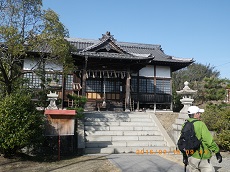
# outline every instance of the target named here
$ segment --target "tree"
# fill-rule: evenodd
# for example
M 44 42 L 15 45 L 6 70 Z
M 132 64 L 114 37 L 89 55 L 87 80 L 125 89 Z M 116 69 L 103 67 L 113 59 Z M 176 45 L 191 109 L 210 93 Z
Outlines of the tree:
M 213 77 L 209 77 L 211 78 L 204 78 L 204 98 L 203 96 L 205 102 L 209 101 L 213 101 L 224 100 L 226 92 L 226 89 L 224 84 L 223 86 L 224 80 L 222 79 L 217 78 Z
M 71 48 L 69 43 L 65 39 L 68 35 L 68 31 L 60 21 L 58 15 L 53 11 L 49 9 L 44 11 L 41 10 L 42 4 L 42 0 L 0 0 L 0 81 L 1 100 L 0 102 L 0 148 L 4 150 L 7 153 L 14 153 L 22 147 L 27 146 L 36 142 L 39 143 L 38 139 L 42 131 L 40 127 L 42 126 L 41 115 L 34 108 L 34 106 L 31 102 L 31 98 L 24 94 L 20 94 L 18 90 L 22 90 L 26 85 L 23 76 L 22 66 L 23 62 L 27 57 L 36 59 L 36 63 L 33 69 L 40 78 L 42 82 L 41 85 L 43 90 L 41 98 L 42 98 L 46 101 L 45 95 L 46 95 L 45 85 L 48 81 L 45 75 L 45 63 L 49 61 L 63 65 L 64 74 L 68 73 L 73 70 L 73 65 L 71 55 Z
M 26 146 L 31 146 L 35 147 L 42 143 L 43 139 L 44 127 L 44 115 L 40 112 L 36 110 L 36 108 L 29 95 L 22 92 L 14 94 L 8 95 L 0 102 L 0 124 L 1 122 L 0 129 L 0 149 L 5 156 L 13 155 L 22 148 Z
M 70 45 L 65 39 L 68 35 L 68 31 L 64 26 L 59 20 L 58 16 L 53 10 L 41 11 L 42 4 L 42 0 L 11 0 L 7 1 L 1 0 L 0 17 L 1 15 L 0 38 L 0 42 L 2 42 L 0 50 L 0 84 L 3 85 L 2 90 L 3 97 L 4 96 L 12 93 L 18 85 L 18 81 L 22 75 L 21 66 L 22 68 L 23 60 L 26 56 L 28 56 L 40 59 L 39 60 L 36 67 L 40 73 L 44 77 L 44 65 L 45 61 L 52 61 L 63 65 L 64 71 L 71 70 L 73 67 L 72 59 L 70 55 Z M 44 78 L 40 79 L 44 82 Z
M 215 67 L 211 67 L 210 64 L 206 65 L 204 65 L 199 63 L 195 63 L 188 66 L 188 67 L 175 72 L 173 72 L 172 76 L 173 82 L 173 86 L 177 86 L 175 87 L 179 90 L 183 89 L 184 85 L 184 82 L 187 81 L 189 82 L 191 87 L 193 87 L 193 89 L 198 89 L 199 87 L 199 83 L 205 78 L 214 77 L 218 78 L 220 74 L 218 70 L 217 72 L 215 69 Z
M 207 91 L 204 86 L 208 80 L 208 78 L 214 78 L 218 79 L 218 77 L 220 73 L 219 72 L 215 70 L 215 68 L 210 66 L 210 64 L 208 65 L 204 65 L 197 63 L 198 64 L 195 63 L 183 69 L 175 72 L 172 75 L 172 79 L 173 95 L 173 99 L 174 107 L 177 107 L 173 109 L 176 111 L 177 111 L 181 109 L 180 100 L 179 102 L 180 96 L 181 95 L 177 95 L 176 91 L 182 90 L 184 86 L 184 82 L 187 81 L 189 82 L 189 87 L 194 90 L 198 90 L 198 91 L 195 97 L 197 104 L 200 103 L 202 104 L 204 101 L 208 101 L 207 96 L 205 98 L 206 93 L 204 92 Z

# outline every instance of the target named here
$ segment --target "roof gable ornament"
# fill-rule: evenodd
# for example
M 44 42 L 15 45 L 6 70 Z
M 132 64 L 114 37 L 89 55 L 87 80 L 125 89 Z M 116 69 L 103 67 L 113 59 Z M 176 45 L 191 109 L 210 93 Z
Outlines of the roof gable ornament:
M 131 54 L 126 51 L 120 46 L 116 43 L 116 39 L 113 38 L 113 34 L 112 36 L 108 30 L 105 34 L 102 34 L 102 38 L 98 39 L 101 41 L 88 47 L 83 50 L 82 52 L 90 51 L 93 52 L 106 52 L 113 53 L 124 54 L 128 54 L 133 55 Z
M 111 34 L 108 30 L 104 35 L 103 33 L 101 38 L 98 39 L 101 41 L 107 40 L 110 39 L 113 41 L 117 41 L 116 38 L 115 40 L 113 36 L 115 35 L 111 35 Z

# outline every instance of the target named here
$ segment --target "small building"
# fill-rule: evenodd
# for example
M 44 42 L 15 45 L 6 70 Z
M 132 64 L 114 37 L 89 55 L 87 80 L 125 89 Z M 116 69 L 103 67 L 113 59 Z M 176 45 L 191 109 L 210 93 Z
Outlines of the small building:
M 91 110 L 100 110 L 104 109 L 113 111 L 118 110 L 137 110 L 150 108 L 151 109 L 162 109 L 172 110 L 172 81 L 171 77 L 173 72 L 188 66 L 193 63 L 193 59 L 177 58 L 165 54 L 160 45 L 124 42 L 119 42 L 107 31 L 101 38 L 97 40 L 73 38 L 66 38 L 77 50 L 72 55 L 76 69 L 73 73 L 68 75 L 64 78 L 61 73 L 62 69 L 61 67 L 54 64 L 47 64 L 47 76 L 52 76 L 52 70 L 60 71 L 60 75 L 56 75 L 59 81 L 58 82 L 62 85 L 62 89 L 59 94 L 63 102 L 63 107 L 72 106 L 66 95 L 75 93 L 81 96 L 86 96 L 88 101 L 84 109 Z M 29 59 L 25 59 L 24 69 L 26 72 L 24 76 L 30 79 L 31 86 L 39 86 L 40 81 L 38 76 L 37 76 L 32 72 L 31 63 L 36 63 Z

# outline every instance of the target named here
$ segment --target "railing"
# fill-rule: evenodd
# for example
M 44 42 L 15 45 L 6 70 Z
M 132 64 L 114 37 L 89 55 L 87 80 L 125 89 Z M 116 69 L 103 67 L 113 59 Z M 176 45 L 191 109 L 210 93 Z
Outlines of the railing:
M 138 94 L 132 94 L 132 99 L 135 101 L 137 101 L 145 103 L 160 103 L 164 104 L 167 103 L 171 103 L 172 97 L 171 95 L 165 94 L 156 94 L 158 95 L 150 94 L 142 94 L 138 96 L 136 95 Z

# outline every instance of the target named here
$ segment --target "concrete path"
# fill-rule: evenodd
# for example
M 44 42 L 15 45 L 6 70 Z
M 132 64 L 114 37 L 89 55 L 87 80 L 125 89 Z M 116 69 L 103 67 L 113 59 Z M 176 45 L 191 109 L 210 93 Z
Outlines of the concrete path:
M 107 157 L 113 164 L 114 164 L 122 170 L 122 172 L 184 172 L 184 167 L 175 162 L 170 161 L 166 159 L 156 155 L 146 155 L 126 154 L 112 154 Z M 188 168 L 187 167 L 187 172 L 188 172 Z

